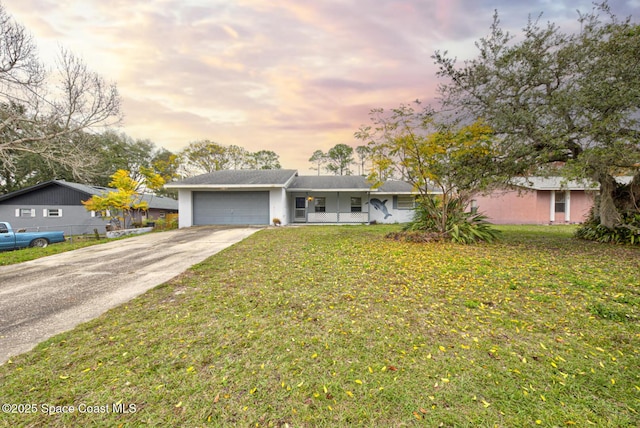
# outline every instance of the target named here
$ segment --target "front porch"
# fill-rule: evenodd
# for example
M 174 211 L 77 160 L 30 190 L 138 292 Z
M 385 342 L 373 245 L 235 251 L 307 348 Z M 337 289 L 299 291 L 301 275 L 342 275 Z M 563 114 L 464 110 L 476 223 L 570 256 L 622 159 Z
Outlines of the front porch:
M 321 212 L 317 213 L 313 212 L 314 213 L 308 213 L 306 223 L 369 223 L 369 212 L 358 212 L 354 213 L 348 212 Z
M 370 222 L 370 217 L 369 192 L 305 192 L 304 194 L 300 193 L 294 193 L 290 194 L 291 217 L 294 223 L 339 224 L 361 224 Z

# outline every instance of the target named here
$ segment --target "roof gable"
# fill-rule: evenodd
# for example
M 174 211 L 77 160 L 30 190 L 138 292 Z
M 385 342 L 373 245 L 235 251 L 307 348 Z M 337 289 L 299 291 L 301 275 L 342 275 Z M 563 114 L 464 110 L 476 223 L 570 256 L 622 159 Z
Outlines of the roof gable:
M 0 196 L 0 203 L 9 204 L 50 205 L 48 204 L 69 205 L 79 205 L 81 200 L 90 198 L 93 194 L 81 189 L 66 186 L 66 182 L 59 180 L 52 180 L 31 186 Z

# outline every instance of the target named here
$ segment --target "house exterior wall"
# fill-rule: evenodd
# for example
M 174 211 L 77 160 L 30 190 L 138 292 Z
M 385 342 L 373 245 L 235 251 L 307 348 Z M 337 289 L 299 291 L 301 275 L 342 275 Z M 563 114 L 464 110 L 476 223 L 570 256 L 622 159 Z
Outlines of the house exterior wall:
M 62 230 L 67 235 L 93 234 L 95 229 L 100 233 L 104 233 L 110 219 L 86 210 L 82 202 L 88 200 L 94 195 L 90 192 L 102 189 L 95 187 L 60 181 L 51 181 L 2 196 L 0 200 L 0 220 L 10 222 L 13 227 L 31 229 L 38 228 L 42 230 Z M 135 213 L 132 220 L 136 222 L 141 222 L 145 219 L 156 219 L 170 213 L 176 212 L 174 201 L 157 196 L 146 200 L 154 207 L 145 213 Z
M 569 223 L 581 223 L 585 221 L 594 202 L 595 195 L 593 191 L 563 191 L 565 199 L 565 212 L 555 212 L 555 208 L 552 213 L 550 207 L 550 220 L 552 219 L 554 224 Z M 549 191 L 549 199 L 555 201 L 561 191 Z
M 412 221 L 414 216 L 414 209 L 401 208 L 398 203 L 399 195 L 387 194 L 370 194 L 369 204 L 372 206 L 370 217 L 372 222 L 381 223 L 406 223 Z M 415 195 L 410 197 L 415 199 Z M 381 203 L 385 207 L 381 208 Z
M 593 191 L 584 191 L 580 192 L 572 192 L 571 199 L 571 221 L 579 223 L 585 222 L 587 218 L 591 209 L 594 205 L 597 192 Z
M 371 194 L 367 192 L 346 192 L 292 192 L 288 193 L 289 218 L 291 223 L 295 222 L 302 223 L 366 223 L 374 221 L 378 223 L 404 223 L 413 220 L 414 210 L 398 208 L 397 195 L 387 194 Z M 295 220 L 295 202 L 297 197 L 305 197 L 306 207 L 306 221 Z M 355 212 L 351 211 L 351 197 L 361 198 L 361 212 Z M 325 213 L 315 213 L 315 205 L 317 198 L 325 198 Z
M 0 220 L 8 222 L 16 229 L 22 228 L 26 228 L 30 230 L 38 229 L 43 231 L 62 230 L 67 235 L 91 234 L 96 227 L 100 233 L 105 233 L 105 227 L 108 223 L 108 218 L 99 217 L 95 217 L 82 206 L 74 205 L 36 205 L 18 204 L 4 205 L 0 205 Z M 48 210 L 57 210 L 62 215 L 58 217 L 47 216 Z M 24 216 L 16 213 L 30 209 L 31 211 L 31 216 Z
M 337 192 L 292 192 L 288 193 L 288 209 L 291 222 L 306 223 L 367 223 L 369 220 L 368 205 L 366 205 L 368 198 L 368 192 L 355 192 L 351 191 Z M 304 198 L 306 205 L 306 216 L 304 221 L 295 218 L 295 204 L 296 198 Z M 356 211 L 352 212 L 351 199 L 352 197 L 361 199 L 360 211 Z M 316 205 L 321 197 L 325 199 L 324 210 L 316 212 Z
M 193 226 L 193 211 L 192 209 L 193 205 L 192 201 L 193 199 L 192 195 L 193 191 L 190 189 L 179 189 L 178 194 L 178 209 L 180 213 L 178 223 L 180 228 L 184 228 Z
M 164 209 L 150 208 L 150 210 L 149 208 L 144 216 L 143 214 L 143 219 L 151 220 L 155 220 L 159 219 L 164 218 L 169 214 L 175 214 L 175 210 L 168 210 Z
M 288 208 L 288 203 L 286 191 L 284 188 L 271 189 L 269 193 L 270 215 L 270 220 L 272 223 L 274 218 L 281 220 L 281 225 L 285 225 L 289 223 Z
M 564 191 L 540 190 L 521 191 L 513 190 L 500 190 L 487 195 L 477 195 L 473 197 L 476 202 L 479 211 L 487 216 L 490 222 L 497 224 L 545 224 L 580 223 L 584 221 L 587 214 L 593 203 L 593 196 L 592 192 L 581 190 Z M 565 194 L 565 212 L 555 212 L 555 198 L 556 192 Z

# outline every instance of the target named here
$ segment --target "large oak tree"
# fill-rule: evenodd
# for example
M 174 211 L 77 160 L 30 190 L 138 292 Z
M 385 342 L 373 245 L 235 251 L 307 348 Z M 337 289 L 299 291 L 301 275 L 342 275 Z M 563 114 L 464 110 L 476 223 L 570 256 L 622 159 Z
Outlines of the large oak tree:
M 499 136 L 495 150 L 504 178 L 517 175 L 538 174 L 545 166 L 563 164 L 565 173 L 574 178 L 590 179 L 600 184 L 600 196 L 596 214 L 602 225 L 611 228 L 620 224 L 625 210 L 639 210 L 640 194 L 640 26 L 628 19 L 620 20 L 613 15 L 605 2 L 588 13 L 579 15 L 580 31 L 575 34 L 563 33 L 554 23 L 540 24 L 539 20 L 530 20 L 517 39 L 502 28 L 496 12 L 489 35 L 476 43 L 478 56 L 459 65 L 445 52 L 436 52 L 434 58 L 440 69 L 438 75 L 446 79 L 441 88 L 445 108 L 460 114 L 464 120 L 484 119 Z M 621 175 L 632 175 L 636 178 L 628 187 L 625 201 L 620 201 L 621 192 L 615 178 Z

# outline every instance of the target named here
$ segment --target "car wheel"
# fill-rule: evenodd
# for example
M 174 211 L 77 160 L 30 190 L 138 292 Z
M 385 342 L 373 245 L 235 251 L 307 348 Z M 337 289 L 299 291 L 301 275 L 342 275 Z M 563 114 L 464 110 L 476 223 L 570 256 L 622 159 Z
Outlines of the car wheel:
M 38 239 L 34 239 L 30 244 L 30 247 L 39 247 L 43 248 L 48 246 L 48 240 L 44 238 L 36 238 Z

